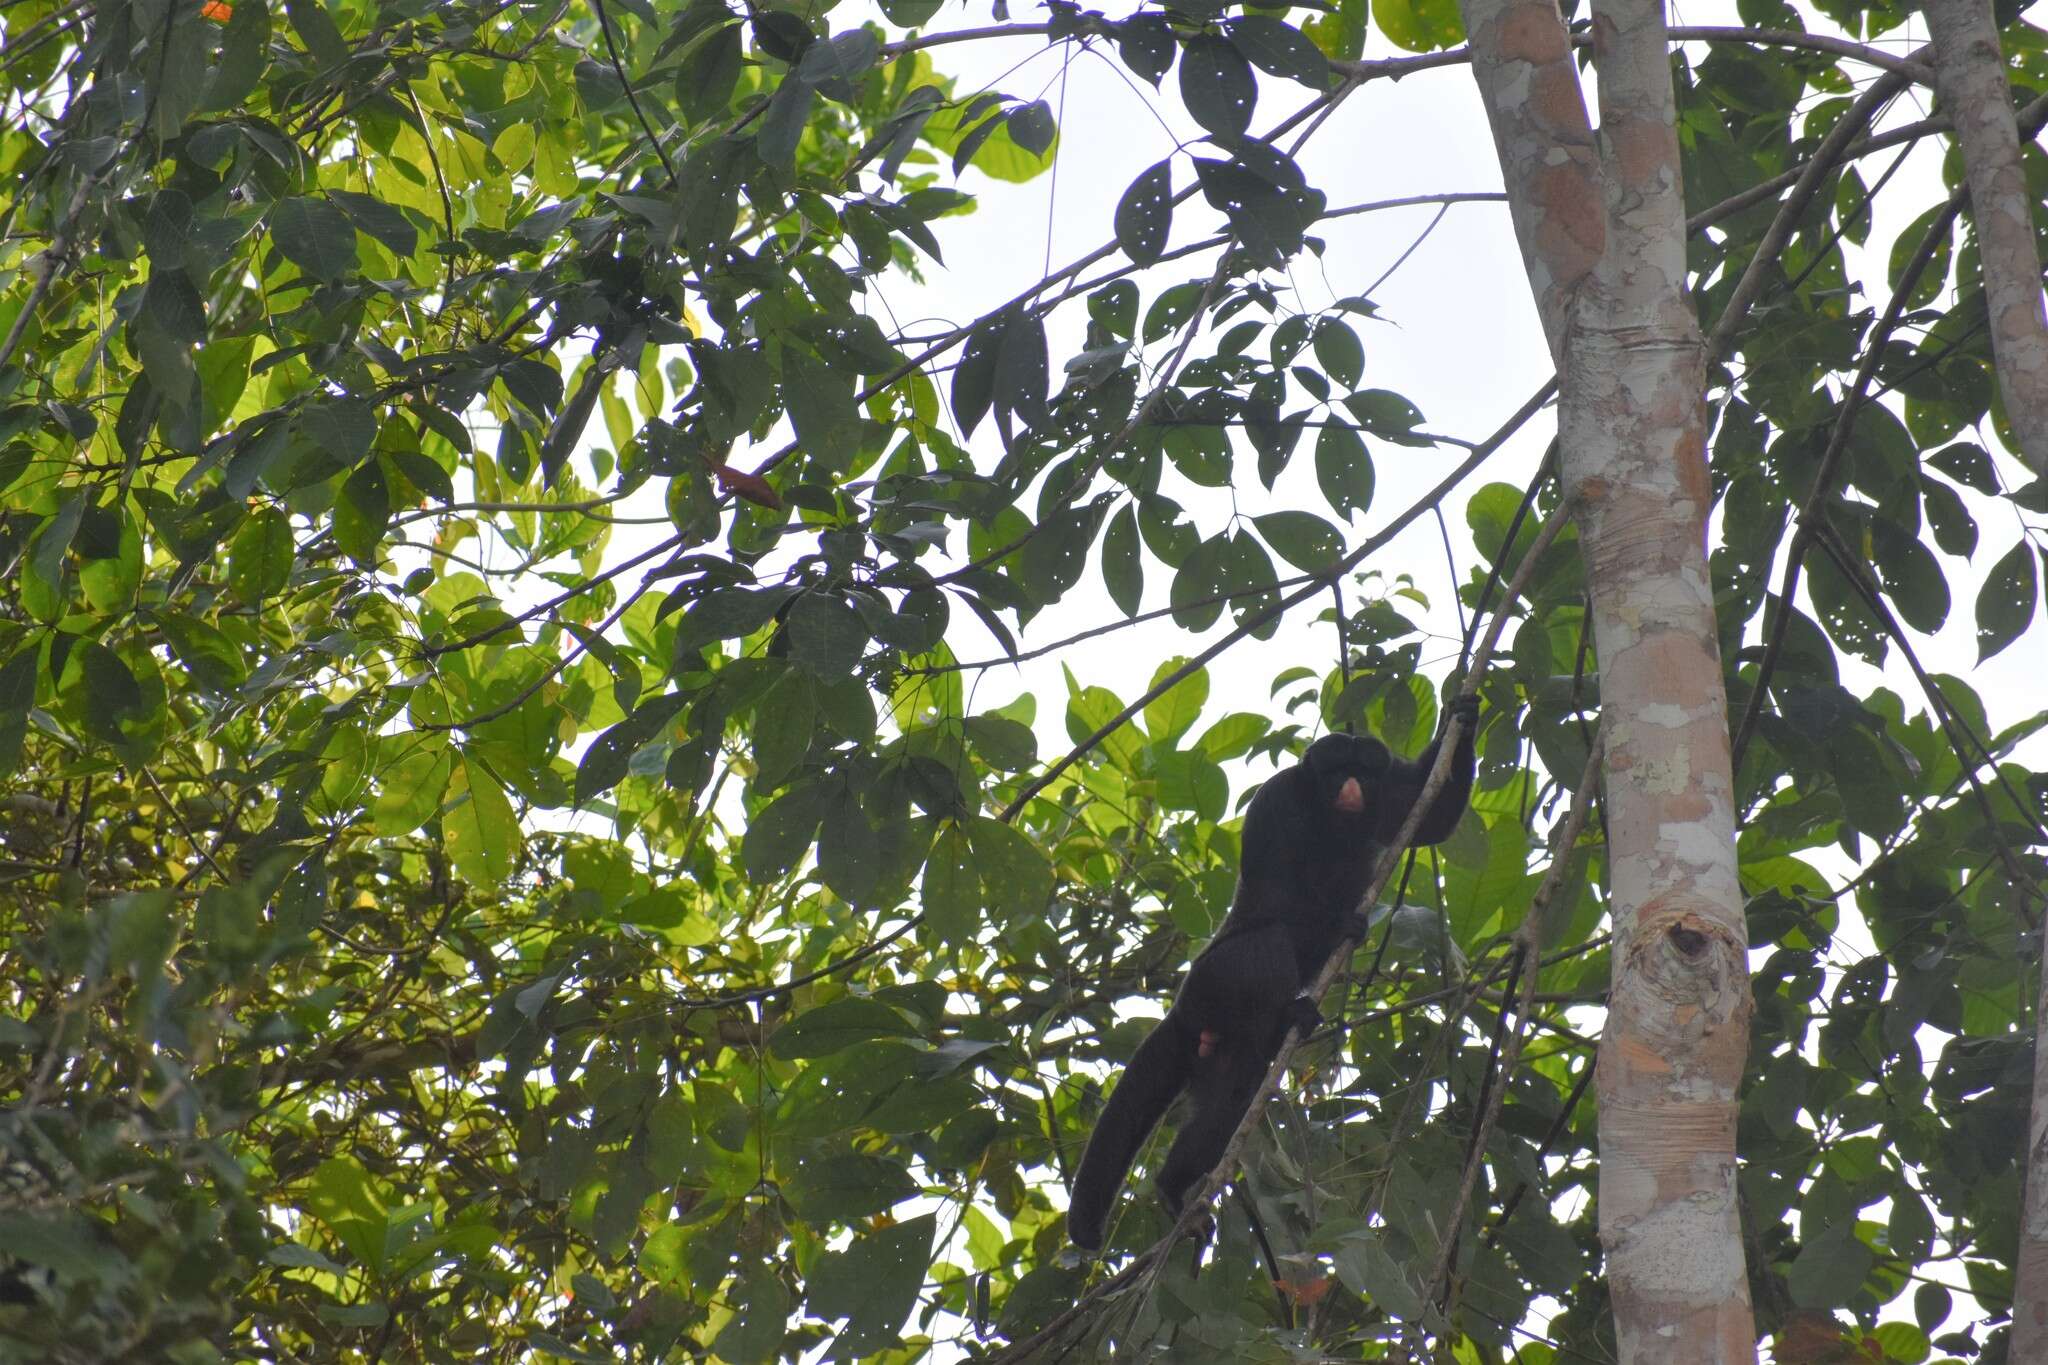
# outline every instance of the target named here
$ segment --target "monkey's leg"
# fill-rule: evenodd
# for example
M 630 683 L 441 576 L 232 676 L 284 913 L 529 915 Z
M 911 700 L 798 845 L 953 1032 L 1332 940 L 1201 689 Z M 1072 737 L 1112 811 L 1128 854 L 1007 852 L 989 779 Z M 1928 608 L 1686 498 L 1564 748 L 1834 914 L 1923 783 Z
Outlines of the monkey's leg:
M 1187 1084 L 1195 1068 L 1199 1044 L 1197 1031 L 1179 1021 L 1177 1010 L 1155 1027 L 1133 1056 L 1096 1123 L 1073 1184 L 1068 1215 L 1069 1236 L 1077 1245 L 1092 1252 L 1101 1246 L 1108 1214 L 1135 1155 L 1172 1101 Z
M 1173 1143 L 1156 1182 L 1168 1209 L 1177 1214 L 1190 1189 L 1221 1160 L 1240 1119 L 1254 1098 L 1295 1010 L 1300 981 L 1290 934 L 1278 925 L 1220 940 L 1200 959 L 1183 995 L 1183 1003 L 1200 1004 L 1203 1012 L 1193 1022 L 1205 1032 L 1217 1035 L 1211 1052 L 1197 1060 L 1192 1081 L 1194 1110 Z

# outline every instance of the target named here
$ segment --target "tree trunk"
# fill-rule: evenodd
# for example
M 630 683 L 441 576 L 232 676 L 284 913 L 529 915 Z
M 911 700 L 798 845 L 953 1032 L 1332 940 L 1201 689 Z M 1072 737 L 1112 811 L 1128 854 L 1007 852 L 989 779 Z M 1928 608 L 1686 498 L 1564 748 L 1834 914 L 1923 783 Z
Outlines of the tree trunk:
M 1598 1068 L 1601 1168 L 1598 1211 L 1623 1362 L 1753 1362 L 1756 1351 L 1739 1224 L 1734 1140 L 1751 1002 L 1737 868 L 1726 704 L 1703 537 L 1710 499 L 1704 450 L 1704 347 L 1685 289 L 1685 228 L 1664 16 L 1656 0 L 1605 0 L 1593 9 L 1601 120 L 1594 166 L 1577 149 L 1584 97 L 1557 77 L 1570 69 L 1564 28 L 1548 0 L 1467 0 L 1465 16 L 1533 289 L 1561 372 L 1560 474 L 1577 512 L 1589 580 L 1608 746 L 1604 755 L 1615 937 L 1613 979 Z

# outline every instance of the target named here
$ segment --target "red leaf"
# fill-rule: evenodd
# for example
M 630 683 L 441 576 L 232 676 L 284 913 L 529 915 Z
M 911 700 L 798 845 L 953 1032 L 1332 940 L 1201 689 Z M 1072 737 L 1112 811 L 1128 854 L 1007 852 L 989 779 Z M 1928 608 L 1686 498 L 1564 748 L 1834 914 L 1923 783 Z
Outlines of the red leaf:
M 730 492 L 743 499 L 773 510 L 779 510 L 784 504 L 774 488 L 762 477 L 726 464 L 714 465 L 712 470 L 721 492 Z

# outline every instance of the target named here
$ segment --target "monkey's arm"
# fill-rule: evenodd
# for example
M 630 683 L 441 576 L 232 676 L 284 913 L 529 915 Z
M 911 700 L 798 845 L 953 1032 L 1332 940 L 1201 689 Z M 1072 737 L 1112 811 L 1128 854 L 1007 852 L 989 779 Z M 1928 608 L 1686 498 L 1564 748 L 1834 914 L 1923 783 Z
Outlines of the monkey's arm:
M 1448 777 L 1417 828 L 1412 843 L 1417 846 L 1437 844 L 1451 836 L 1468 804 L 1476 763 L 1477 697 L 1460 696 L 1451 703 L 1450 712 L 1461 720 L 1460 733 Z M 1435 764 L 1442 740 L 1441 733 L 1414 761 L 1393 763 L 1379 807 L 1379 836 L 1383 843 L 1393 840 L 1418 799 Z

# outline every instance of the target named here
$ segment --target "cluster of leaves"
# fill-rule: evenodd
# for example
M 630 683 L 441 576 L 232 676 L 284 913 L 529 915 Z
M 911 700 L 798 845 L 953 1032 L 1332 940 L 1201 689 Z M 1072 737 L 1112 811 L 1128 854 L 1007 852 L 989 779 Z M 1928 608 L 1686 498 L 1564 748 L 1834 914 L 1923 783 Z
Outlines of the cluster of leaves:
M 1141 1026 L 1122 1006 L 1159 995 L 1227 902 L 1237 858 L 1231 764 L 1260 775 L 1322 724 L 1361 724 L 1412 753 L 1436 727 L 1413 587 L 1369 581 L 1340 605 L 1352 658 L 1279 674 L 1270 711 L 1206 713 L 1207 675 L 1174 661 L 1134 700 L 1070 677 L 1063 757 L 1042 752 L 1039 697 L 975 711 L 962 625 L 1004 645 L 1095 572 L 1122 613 L 1265 636 L 1293 591 L 1338 579 L 1375 490 L 1369 445 L 1426 445 L 1414 406 L 1365 382 L 1367 299 L 1307 307 L 1283 273 L 1326 209 L 1283 133 L 1327 107 L 1366 34 L 1363 0 L 1285 15 L 1199 3 L 1114 17 L 1051 5 L 1047 53 L 1103 45 L 1208 134 L 1177 189 L 1175 151 L 1123 193 L 1100 250 L 933 340 L 878 323 L 874 283 L 939 261 L 966 171 L 1021 182 L 1051 165 L 1060 131 L 1046 101 L 953 87 L 917 39 L 787 6 L 217 1 L 84 5 L 22 0 L 2 13 L 0 161 L 12 179 L 0 324 L 0 760 L 13 773 L 0 878 L 8 1005 L 0 1030 L 6 1276 L 0 1349 L 27 1358 L 675 1356 L 897 1358 L 938 1337 L 977 1353 L 1051 1319 L 1089 1275 L 1062 1252 L 1058 1183 Z M 1991 399 L 1980 294 L 1943 244 L 1916 285 L 1917 347 L 1850 313 L 1836 235 L 1859 241 L 1866 194 L 1850 169 L 1797 236 L 1715 435 L 1716 577 L 1733 697 L 1769 692 L 1742 770 L 1753 934 L 1768 955 L 1744 1142 L 1765 1324 L 1847 1307 L 1869 1328 L 1924 1259 L 1962 1260 L 1986 1305 L 2008 1273 L 2024 1102 L 2026 981 L 2017 954 L 2042 780 L 2000 756 L 2039 720 L 1995 734 L 1966 683 L 1934 678 L 1925 713 L 1844 670 L 1941 624 L 1945 563 L 1972 554 L 1985 506 L 2044 509 L 1963 436 Z M 1417 1320 L 1497 1359 L 1549 1297 L 1558 1351 L 1607 1351 L 1592 1211 L 1590 1064 L 1581 1025 L 1605 983 L 1597 842 L 1579 850 L 1542 981 L 1551 1033 L 1508 1084 L 1447 1306 L 1424 1280 L 1455 1220 L 1463 1147 L 1486 1093 L 1503 947 L 1541 872 L 1533 825 L 1578 778 L 1599 686 L 1570 537 L 1538 569 L 1490 703 L 1475 813 L 1407 885 L 1301 1101 L 1277 1105 L 1209 1269 L 1104 1327 L 1122 1341 L 1250 1356 L 1305 1339 L 1354 1353 Z M 1719 201 L 1793 167 L 1839 109 L 1831 60 L 1735 49 L 1687 74 L 1688 183 Z M 1876 344 L 1902 411 L 1868 404 L 1818 517 L 1846 567 L 1815 561 L 1806 615 L 1763 590 L 1835 416 L 1827 382 Z M 2033 627 L 2038 533 L 2027 522 L 1977 601 L 1987 654 Z M 1844 901 L 1803 854 L 1838 845 L 1865 861 L 1855 900 L 1877 948 L 1839 975 Z M 1531 535 L 1518 490 L 1489 484 L 1464 513 L 1489 561 Z M 1695 260 L 1710 308 L 1769 208 L 1722 220 Z M 1457 39 L 1452 6 L 1378 9 L 1381 31 L 1415 51 Z M 1894 1322 L 1870 1338 L 1911 1362 L 1949 1309 L 1922 1290 L 1918 1350 Z M 1272 493 L 1310 433 L 1317 511 Z M 1767 680 L 1743 629 L 1781 608 L 1786 641 Z M 1048 316 L 1085 309 L 1084 345 L 1055 368 Z M 930 22 L 935 0 L 889 0 L 892 29 Z M 1159 1230 L 1140 1208 L 1114 1234 L 1130 1250 Z

